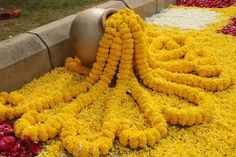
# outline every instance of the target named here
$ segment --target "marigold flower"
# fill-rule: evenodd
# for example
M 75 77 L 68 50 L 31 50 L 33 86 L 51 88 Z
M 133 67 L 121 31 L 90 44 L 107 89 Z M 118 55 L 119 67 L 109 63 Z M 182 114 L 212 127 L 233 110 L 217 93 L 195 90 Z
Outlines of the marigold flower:
M 113 36 L 116 36 L 116 30 L 113 28 L 108 27 L 105 29 L 105 33 L 107 33 Z
M 121 45 L 116 43 L 112 43 L 111 45 L 111 49 L 118 50 L 119 52 L 122 48 Z
M 10 107 L 9 107 L 5 110 L 5 114 L 6 118 L 12 120 L 10 119 L 14 119 L 15 115 L 14 109 Z
M 102 142 L 97 142 L 99 143 L 99 147 L 98 145 L 101 155 L 105 155 L 105 154 L 109 153 L 109 148 L 107 144 L 106 146 L 106 144 Z
M 147 138 L 147 142 L 148 146 L 153 146 L 156 142 L 155 138 L 151 133 L 149 130 L 145 130 L 145 134 Z
M 178 124 L 181 124 L 179 125 L 185 126 L 187 123 L 188 119 L 187 112 L 185 110 L 181 110 L 178 114 Z
M 170 109 L 169 116 L 170 119 L 169 122 L 174 125 L 177 124 L 178 120 L 178 118 L 177 113 L 173 110 L 175 109 Z
M 146 136 L 144 132 L 141 132 L 139 135 L 138 139 L 139 147 L 141 148 L 145 148 L 147 145 L 147 140 Z
M 8 96 L 8 101 L 12 104 L 16 106 L 17 105 L 21 102 L 24 98 L 22 95 L 17 92 L 11 92 Z
M 132 149 L 137 149 L 139 145 L 139 137 L 137 133 L 135 132 L 134 132 L 130 135 L 129 140 L 129 147 Z
M 32 128 L 32 129 L 29 136 L 32 141 L 37 142 L 39 141 L 38 129 L 39 128 L 36 127 Z
M 122 131 L 119 135 L 119 140 L 122 146 L 127 146 L 128 144 L 128 139 L 130 134 L 129 130 L 126 130 Z
M 194 123 L 195 125 L 196 119 L 195 113 L 191 112 L 193 111 L 188 111 L 188 119 L 187 124 L 188 126 L 192 126 Z
M 128 39 L 132 38 L 132 34 L 131 33 L 127 33 L 121 36 L 123 37 L 120 38 L 124 39 Z

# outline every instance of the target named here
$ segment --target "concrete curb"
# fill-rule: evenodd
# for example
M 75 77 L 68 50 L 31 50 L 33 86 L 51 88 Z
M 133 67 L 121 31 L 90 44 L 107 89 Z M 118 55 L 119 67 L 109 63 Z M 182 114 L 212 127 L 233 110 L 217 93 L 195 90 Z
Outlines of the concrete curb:
M 62 19 L 53 22 L 35 29 L 19 35 L 10 39 L 0 42 L 0 91 L 9 91 L 14 90 L 20 88 L 27 83 L 40 76 L 47 72 L 53 68 L 58 67 L 63 65 L 66 58 L 70 56 L 74 56 L 72 49 L 69 42 L 69 35 L 71 24 L 73 20 L 79 13 L 71 15 Z M 96 6 L 94 7 L 101 8 L 110 8 L 123 9 L 128 7 L 136 11 L 142 18 L 150 16 L 165 7 L 176 2 L 176 0 L 112 0 Z
M 95 8 L 105 8 L 103 9 L 114 8 L 120 10 L 126 8 L 126 6 L 124 2 L 117 0 L 110 0 L 112 1 L 108 1 L 99 5 L 95 6 Z
M 74 19 L 76 16 L 76 14 L 73 14 L 60 20 L 47 24 L 33 30 L 30 30 L 29 33 L 32 33 L 38 35 L 43 41 L 47 46 L 49 51 L 49 56 L 51 60 L 53 68 L 54 67 L 58 67 L 63 65 L 66 57 L 73 56 L 74 54 L 71 47 L 69 43 L 69 35 L 71 24 Z
M 0 42 L 0 91 L 8 91 L 20 88 L 21 87 L 35 78 L 37 78 L 52 69 L 50 60 L 48 54 L 47 48 L 44 44 L 36 35 L 24 33 L 17 36 L 7 40 Z
M 157 0 L 122 0 L 126 5 L 128 8 L 132 9 L 137 13 L 143 18 L 153 15 L 155 12 L 156 14 L 157 8 Z

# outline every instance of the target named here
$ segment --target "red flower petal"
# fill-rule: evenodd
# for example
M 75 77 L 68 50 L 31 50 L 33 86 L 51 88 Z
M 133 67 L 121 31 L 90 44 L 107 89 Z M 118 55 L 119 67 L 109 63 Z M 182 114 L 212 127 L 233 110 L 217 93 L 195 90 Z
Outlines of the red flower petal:
M 31 143 L 31 140 L 29 136 L 24 136 L 22 140 L 22 142 L 28 145 L 32 144 Z
M 32 145 L 30 149 L 31 152 L 38 155 L 41 151 L 39 144 L 34 144 L 36 143 L 32 144 Z
M 9 122 L 0 122 L 0 157 L 31 157 L 34 155 L 32 154 L 37 155 L 41 152 L 40 145 L 31 141 L 31 139 L 27 136 L 24 137 L 23 140 L 20 140 L 15 137 L 14 133 L 13 124 L 14 126 L 13 122 L 7 121 Z
M 6 144 L 7 142 L 7 144 L 10 148 L 14 146 L 16 142 L 16 138 L 13 136 L 6 136 L 2 138 L 2 142 L 3 140 Z
M 228 7 L 236 3 L 236 0 L 177 0 L 176 4 L 178 5 L 189 6 L 203 7 L 208 8 L 223 8 Z
M 6 141 L 0 140 L 0 152 L 2 152 L 7 151 L 11 149 L 11 147 L 7 146 L 9 145 L 5 142 Z

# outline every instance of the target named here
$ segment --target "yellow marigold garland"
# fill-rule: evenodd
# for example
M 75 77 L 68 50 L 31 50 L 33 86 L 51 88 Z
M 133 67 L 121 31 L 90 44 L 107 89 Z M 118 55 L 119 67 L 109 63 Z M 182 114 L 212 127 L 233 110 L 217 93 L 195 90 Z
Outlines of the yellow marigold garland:
M 78 58 L 76 57 L 74 58 L 70 57 L 66 59 L 65 64 L 65 68 L 68 70 L 75 72 L 77 72 L 83 75 L 88 75 L 90 73 L 90 69 L 87 67 L 83 65 L 82 64 Z
M 17 107 L 24 99 L 24 97 L 20 94 L 17 92 L 13 92 L 9 93 L 5 92 L 1 92 L 0 95 L 0 118 L 1 120 L 10 119 L 14 119 L 17 114 L 17 112 L 15 112 L 15 108 L 17 108 Z
M 135 78 L 133 78 L 131 82 L 131 88 L 130 86 L 131 93 L 133 97 L 137 102 L 139 105 L 141 110 L 144 114 L 145 118 L 147 118 L 150 123 L 151 127 L 144 130 L 135 130 L 128 128 L 127 128 L 123 130 L 118 134 L 120 142 L 123 146 L 128 146 L 133 149 L 139 148 L 137 147 L 143 148 L 147 146 L 152 146 L 157 142 L 159 141 L 161 137 L 165 136 L 167 133 L 167 125 L 165 120 L 161 114 L 160 110 L 158 108 L 152 98 L 139 84 Z

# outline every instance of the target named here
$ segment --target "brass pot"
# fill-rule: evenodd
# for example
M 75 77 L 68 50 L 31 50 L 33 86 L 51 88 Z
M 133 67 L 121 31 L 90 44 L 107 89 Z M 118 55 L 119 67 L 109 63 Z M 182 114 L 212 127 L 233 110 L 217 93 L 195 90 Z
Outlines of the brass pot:
M 117 12 L 117 10 L 115 9 L 108 9 L 92 8 L 87 10 L 86 10 L 78 14 L 74 20 L 71 26 L 70 35 L 70 40 L 72 44 L 72 47 L 75 52 L 76 55 L 84 65 L 91 67 L 92 65 L 96 60 L 96 56 L 99 43 L 100 40 L 104 32 L 106 18 L 113 13 Z

